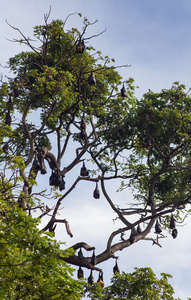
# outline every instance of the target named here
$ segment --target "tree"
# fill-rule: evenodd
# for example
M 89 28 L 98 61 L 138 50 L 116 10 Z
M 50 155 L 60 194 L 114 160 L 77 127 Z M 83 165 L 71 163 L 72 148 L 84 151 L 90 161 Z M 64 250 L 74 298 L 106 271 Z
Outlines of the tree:
M 18 29 L 9 24 L 12 28 L 20 33 L 22 39 L 14 41 L 28 46 L 30 51 L 20 53 L 9 60 L 8 65 L 13 76 L 2 82 L 0 93 L 1 129 L 0 133 L 2 146 L 1 164 L 6 171 L 14 161 L 13 173 L 8 179 L 5 172 L 2 175 L 2 183 L 6 180 L 9 185 L 8 194 L 13 193 L 12 199 L 15 206 L 22 208 L 26 215 L 32 216 L 36 211 L 40 211 L 38 219 L 48 218 L 46 225 L 40 230 L 40 234 L 48 231 L 54 234 L 57 223 L 64 223 L 68 235 L 73 236 L 67 219 L 58 218 L 59 210 L 64 199 L 83 181 L 95 183 L 94 198 L 100 198 L 100 187 L 104 197 L 116 215 L 116 219 L 121 221 L 122 227 L 112 232 L 108 239 L 106 249 L 101 253 L 95 253 L 95 245 L 88 245 L 85 240 L 70 246 L 77 253 L 59 259 L 74 265 L 102 272 L 96 265 L 110 258 L 116 258 L 115 253 L 128 247 L 141 240 L 148 240 L 160 247 L 160 239 L 164 237 L 161 229 L 171 230 L 174 239 L 177 235 L 176 223 L 181 221 L 185 212 L 190 210 L 190 136 L 191 132 L 190 121 L 191 103 L 189 94 L 183 85 L 176 83 L 168 90 L 163 90 L 159 93 L 147 92 L 141 100 L 137 100 L 134 94 L 135 87 L 131 78 L 123 81 L 117 69 L 125 66 L 114 66 L 114 61 L 104 56 L 87 43 L 101 33 L 87 37 L 87 29 L 93 25 L 85 18 L 81 32 L 75 28 L 65 31 L 66 21 L 55 20 L 48 24 L 49 14 L 44 16 L 45 24 L 34 28 L 35 44 Z M 114 195 L 109 194 L 106 183 L 121 180 L 119 190 L 134 188 L 133 203 L 126 203 L 123 208 L 114 204 Z M 51 169 L 49 184 L 52 188 L 51 195 L 56 204 L 50 208 L 46 205 L 46 197 L 51 197 L 46 193 L 47 180 L 41 192 L 36 193 L 37 177 L 45 175 Z M 65 179 L 77 165 L 80 170 L 70 187 Z M 69 151 L 72 156 L 68 165 L 64 165 L 64 159 Z M 83 256 L 84 249 L 91 252 L 87 258 Z M 87 164 L 93 163 L 93 170 L 87 170 Z M 156 235 L 149 233 L 154 228 Z
M 156 275 L 154 273 L 151 268 L 135 268 L 135 271 L 132 273 L 128 273 L 122 272 L 122 274 L 116 273 L 111 280 L 111 285 L 104 289 L 99 288 L 99 284 L 94 284 L 90 290 L 89 295 L 91 299 L 117 299 L 121 300 L 130 299 L 152 299 L 156 300 L 158 299 L 171 300 L 175 299 L 173 297 L 174 291 L 172 286 L 168 283 L 168 279 L 172 276 L 165 273 L 161 273 L 161 278 L 157 279 Z
M 0 186 L 1 208 L 0 231 L 0 241 L 1 245 L 0 250 L 0 299 L 61 299 L 81 299 L 81 294 L 83 291 L 83 283 L 72 279 L 73 270 L 64 260 L 60 260 L 60 257 L 67 257 L 73 253 L 70 251 L 64 251 L 60 250 L 60 245 L 51 236 L 51 234 L 39 234 L 38 226 L 39 220 L 27 215 L 22 209 L 15 205 L 15 201 L 14 186 L 11 180 L 5 181 L 4 175 L 1 175 Z M 9 166 L 12 170 L 12 179 L 14 178 L 14 173 L 15 165 Z M 23 167 L 19 162 L 20 168 Z

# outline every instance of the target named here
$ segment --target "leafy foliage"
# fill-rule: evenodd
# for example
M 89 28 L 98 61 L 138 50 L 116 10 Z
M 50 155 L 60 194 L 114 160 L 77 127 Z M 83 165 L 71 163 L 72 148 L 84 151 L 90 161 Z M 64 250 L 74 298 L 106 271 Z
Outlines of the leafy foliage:
M 51 234 L 39 234 L 38 226 L 39 220 L 27 215 L 23 210 L 19 208 L 11 197 L 10 193 L 5 196 L 1 192 L 1 209 L 0 232 L 0 239 L 1 243 L 0 252 L 1 261 L 0 276 L 0 299 L 56 299 L 60 298 L 69 299 L 81 299 L 81 294 L 83 285 L 72 278 L 73 270 L 68 264 L 63 261 L 60 257 L 68 257 L 71 253 L 68 251 L 64 251 L 60 250 L 60 246 L 51 236 Z M 2 199 L 6 197 L 6 201 Z
M 103 290 L 97 282 L 90 290 L 89 293 L 90 299 L 117 299 L 121 300 L 130 299 L 134 300 L 137 299 L 151 299 L 158 300 L 162 299 L 167 300 L 174 300 L 173 296 L 174 292 L 173 287 L 168 283 L 168 279 L 172 276 L 163 272 L 161 275 L 161 279 L 157 279 L 157 278 L 153 271 L 149 268 L 135 268 L 135 271 L 132 273 L 127 273 L 123 272 L 122 274 L 117 273 L 111 280 L 111 285 Z

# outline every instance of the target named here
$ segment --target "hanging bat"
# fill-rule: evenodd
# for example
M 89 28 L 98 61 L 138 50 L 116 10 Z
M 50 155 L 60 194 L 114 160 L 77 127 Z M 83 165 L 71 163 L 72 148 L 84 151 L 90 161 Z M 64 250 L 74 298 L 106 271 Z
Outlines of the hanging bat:
M 95 199 L 99 199 L 100 197 L 100 192 L 98 188 L 98 183 L 96 183 L 96 187 L 93 193 L 93 196 Z
M 5 143 L 2 148 L 2 149 L 5 154 L 9 154 L 8 147 L 8 143 Z
M 82 176 L 88 176 L 89 174 L 89 173 L 86 168 L 85 166 L 85 162 L 83 162 L 83 165 L 81 169 L 80 174 Z
M 91 72 L 90 76 L 88 78 L 88 84 L 91 85 L 91 86 L 96 84 L 95 74 L 94 76 L 93 72 Z
M 83 253 L 80 247 L 80 250 L 78 252 L 78 256 L 81 261 L 83 258 L 84 258 Z
M 64 183 L 65 184 L 62 177 L 59 173 L 59 170 L 52 170 L 52 173 L 49 179 L 49 185 L 58 187 L 64 185 L 64 189 L 65 187 Z
M 41 165 L 38 158 L 37 153 L 36 152 L 34 158 L 33 163 L 33 167 L 35 171 L 39 171 L 41 169 Z
M 77 275 L 78 279 L 83 278 L 84 278 L 84 273 L 81 267 L 82 266 L 80 266 L 77 272 Z
M 127 97 L 126 90 L 124 86 L 124 84 L 123 82 L 123 86 L 121 90 L 121 97 Z
M 83 41 L 80 37 L 79 41 L 76 46 L 76 53 L 83 53 L 85 49 L 84 39 Z
M 130 234 L 129 240 L 130 244 L 133 244 L 135 240 L 135 236 L 133 232 L 131 230 L 131 236 Z
M 90 276 L 88 278 L 88 283 L 92 285 L 94 281 L 93 273 L 91 269 Z
M 85 141 L 86 139 L 86 131 L 83 129 L 82 128 L 79 136 L 80 138 L 81 139 Z
M 93 250 L 93 252 L 90 263 L 94 266 L 95 266 L 97 262 L 95 254 L 95 250 Z
M 62 176 L 59 177 L 61 177 L 61 181 L 62 181 L 59 185 L 59 190 L 61 191 L 65 189 L 65 182 Z
M 87 126 L 85 118 L 84 114 L 81 120 L 80 125 L 81 130 L 86 130 Z
M 157 220 L 155 226 L 155 232 L 156 234 L 160 234 L 162 231 L 161 225 L 159 223 L 157 218 Z
M 175 220 L 173 216 L 173 214 L 171 214 L 171 216 L 169 228 L 171 229 L 175 229 Z
M 120 273 L 119 268 L 117 263 L 117 259 L 115 265 L 113 268 L 113 273 L 116 274 L 116 273 Z
M 177 229 L 173 229 L 172 232 L 172 237 L 175 239 L 176 238 L 178 233 Z
M 141 224 L 138 224 L 137 228 L 137 232 L 139 235 L 142 231 L 140 225 Z
M 49 185 L 52 186 L 54 185 L 54 173 L 52 169 L 52 173 L 49 179 Z
M 53 170 L 52 169 L 52 173 L 49 179 L 49 185 L 52 186 L 58 186 L 58 179 L 59 177 L 57 172 Z
M 14 88 L 12 94 L 13 92 L 13 97 L 16 98 L 19 96 L 19 93 L 17 88 Z
M 5 119 L 5 124 L 9 125 L 10 126 L 12 121 L 11 114 L 10 116 L 10 112 L 8 109 Z
M 55 186 L 59 187 L 60 184 L 62 184 L 62 177 L 60 175 L 58 170 L 56 170 L 55 173 Z
M 99 273 L 98 279 L 97 282 L 100 283 L 101 287 L 104 288 L 103 274 L 104 273 Z
M 123 231 L 120 236 L 121 241 L 125 241 L 124 237 L 123 237 L 125 234 Z

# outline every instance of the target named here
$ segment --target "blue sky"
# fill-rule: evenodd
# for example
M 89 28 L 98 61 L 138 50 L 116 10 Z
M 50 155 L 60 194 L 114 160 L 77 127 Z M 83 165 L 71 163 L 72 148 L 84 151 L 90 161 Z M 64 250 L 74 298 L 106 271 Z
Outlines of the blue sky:
M 89 35 L 96 34 L 107 28 L 106 33 L 91 41 L 97 50 L 101 50 L 103 54 L 115 59 L 117 65 L 130 63 L 131 67 L 118 70 L 125 79 L 132 76 L 135 80 L 135 84 L 140 87 L 136 92 L 137 98 L 150 89 L 156 93 L 164 88 L 170 88 L 174 80 L 184 84 L 188 89 L 191 85 L 191 0 L 133 0 L 120 0 L 116 1 L 102 0 L 89 1 L 85 0 L 28 0 L 7 0 L 0 4 L 0 61 L 3 66 L 10 56 L 12 56 L 23 49 L 19 45 L 10 42 L 6 39 L 19 38 L 18 34 L 6 24 L 5 20 L 21 30 L 27 36 L 32 36 L 32 27 L 43 23 L 43 15 L 48 12 L 51 4 L 51 14 L 50 19 L 65 19 L 69 13 L 80 12 L 91 21 L 100 20 L 96 25 L 90 28 Z M 175 289 L 176 296 L 185 299 L 191 295 L 190 281 L 191 273 L 191 246 L 189 224 L 189 220 L 187 226 L 180 227 L 178 239 L 174 240 L 170 236 L 164 240 L 162 249 L 143 242 L 134 245 L 120 254 L 119 266 L 123 271 L 132 272 L 134 267 L 151 266 L 156 273 L 167 272 L 173 275 L 171 282 Z M 87 223 L 85 219 L 89 209 L 89 202 L 84 202 L 83 211 L 80 218 L 78 213 L 81 208 L 78 201 L 78 195 L 74 194 L 72 200 L 78 212 L 74 213 L 69 203 L 66 203 L 63 211 L 66 216 L 70 215 L 70 220 L 73 230 L 76 234 L 72 244 L 83 238 L 86 231 L 87 241 L 92 242 L 88 228 L 91 224 L 95 231 L 95 236 L 99 235 L 96 241 L 102 251 L 104 236 L 110 233 L 113 215 L 107 208 L 107 204 L 99 203 L 100 209 L 96 203 L 92 201 L 92 223 Z M 82 20 L 76 15 L 70 18 L 67 24 L 68 28 L 71 26 L 81 28 Z M 112 273 L 113 262 L 108 262 L 101 266 L 109 277 Z M 66 240 L 69 246 L 71 242 L 60 227 L 56 237 L 61 240 Z M 125 199 L 125 193 L 116 195 L 116 202 L 122 198 Z M 99 214 L 99 225 L 95 226 Z M 1 67 L 1 73 L 6 71 Z M 104 225 L 104 235 L 102 229 Z

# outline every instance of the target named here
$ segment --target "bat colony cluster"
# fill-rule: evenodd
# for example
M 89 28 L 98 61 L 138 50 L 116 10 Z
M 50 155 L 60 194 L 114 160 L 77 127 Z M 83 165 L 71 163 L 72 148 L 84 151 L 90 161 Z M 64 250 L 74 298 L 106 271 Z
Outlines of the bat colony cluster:
M 176 228 L 175 227 L 175 220 L 173 216 L 173 214 L 171 214 L 170 225 L 169 224 L 169 229 L 172 229 L 172 237 L 175 239 L 177 236 L 178 232 Z M 158 220 L 158 218 L 155 224 L 155 232 L 156 234 L 160 234 L 162 231 L 161 225 Z M 147 206 L 148 204 L 151 208 L 154 204 L 154 200 L 152 195 L 149 195 L 147 202 Z
M 84 278 L 84 273 L 82 268 L 80 264 L 78 271 L 77 269 L 77 275 L 78 279 L 83 278 Z M 97 283 L 98 281 L 102 287 L 104 287 L 103 274 L 103 272 L 99 272 Z M 91 269 L 88 279 L 88 283 L 92 285 L 94 282 L 93 272 Z M 93 252 L 90 263 L 94 266 L 96 265 L 97 261 L 96 262 L 95 250 L 93 250 Z M 113 268 L 113 274 L 120 273 L 120 271 L 117 263 L 117 259 L 116 257 L 116 262 Z M 86 259 L 85 258 L 83 254 L 81 247 L 80 250 L 78 252 L 78 256 L 80 260 Z
M 52 170 L 52 173 L 49 179 L 49 185 L 52 186 L 59 187 L 60 192 L 61 191 L 65 189 L 65 182 L 62 175 L 60 174 L 60 170 L 58 169 L 54 170 Z M 47 169 L 44 163 L 44 158 L 40 155 L 42 154 L 38 155 L 37 154 L 36 152 L 35 155 L 33 162 L 33 167 L 36 172 L 41 171 L 41 175 L 42 173 L 43 175 L 47 173 Z
M 172 229 L 172 237 L 175 239 L 177 236 L 178 232 L 176 228 L 175 227 L 175 220 L 173 216 L 173 214 L 171 214 L 170 225 L 169 224 L 169 229 Z M 161 225 L 158 220 L 158 218 L 155 224 L 155 232 L 156 234 L 160 234 L 162 231 Z
M 65 190 L 65 182 L 61 174 L 59 169 L 54 169 L 56 170 L 52 170 L 52 173 L 49 179 L 49 185 L 52 186 L 58 187 L 60 191 Z M 42 175 L 47 173 L 47 169 L 44 162 L 44 158 L 36 152 L 34 156 L 33 164 L 33 168 L 36 172 L 40 171 Z M 9 97 L 7 105 L 7 113 L 5 117 L 5 124 L 10 126 L 12 121 L 10 113 L 10 110 L 12 107 L 11 95 L 13 95 L 14 99 L 19 96 L 18 90 L 15 87 Z M 80 132 L 79 136 L 84 142 L 87 137 L 86 130 L 87 126 L 85 116 L 83 113 L 80 124 Z M 76 53 L 82 54 L 86 48 L 84 42 L 80 37 L 78 42 L 76 46 Z M 173 238 L 177 238 L 177 230 L 175 227 L 175 220 L 172 214 L 171 216 L 169 229 L 172 229 L 172 234 Z M 95 74 L 91 70 L 91 74 L 88 78 L 88 84 L 91 86 L 95 86 L 96 82 Z M 84 177 L 89 176 L 89 172 L 86 167 L 84 161 L 80 171 L 80 176 Z M 96 181 L 96 186 L 92 196 L 96 199 L 100 199 L 100 192 L 98 188 L 98 184 Z M 158 218 L 155 225 L 155 233 L 159 235 L 162 231 Z M 145 139 L 145 147 L 151 147 L 151 140 L 149 134 Z M 135 234 L 132 229 L 129 239 L 130 244 L 133 244 L 135 240 Z M 93 272 L 92 269 L 88 278 L 88 283 L 92 285 L 94 281 Z M 100 272 L 97 281 L 104 287 L 103 277 L 103 273 Z M 77 278 L 83 278 L 84 274 L 80 265 L 77 274 Z M 95 251 L 93 250 L 91 261 L 92 266 L 95 266 L 96 260 Z M 115 266 L 113 268 L 113 274 L 120 273 L 116 258 Z M 126 90 L 123 83 L 121 90 L 121 97 L 127 97 Z M 147 205 L 153 206 L 154 202 L 153 197 L 150 195 L 147 201 Z M 8 148 L 8 143 L 4 143 L 3 148 L 2 147 L 4 153 L 7 154 L 9 153 Z M 78 253 L 79 260 L 83 260 L 84 258 L 81 247 Z M 55 225 L 48 229 L 54 234 L 56 226 Z M 142 232 L 139 224 L 136 230 L 138 234 Z
M 84 278 L 84 274 L 83 270 L 80 265 L 79 268 L 77 271 L 77 275 L 78 279 L 83 278 Z M 99 274 L 97 282 L 99 282 L 102 287 L 104 287 L 103 274 L 102 272 L 99 272 Z M 95 266 L 97 262 L 95 254 L 95 250 L 93 250 L 93 252 L 90 263 L 91 263 L 92 266 Z M 90 274 L 88 278 L 88 283 L 92 285 L 94 282 L 93 272 L 91 269 Z M 85 258 L 83 254 L 81 247 L 80 250 L 78 252 L 78 256 L 80 260 L 83 260 Z

